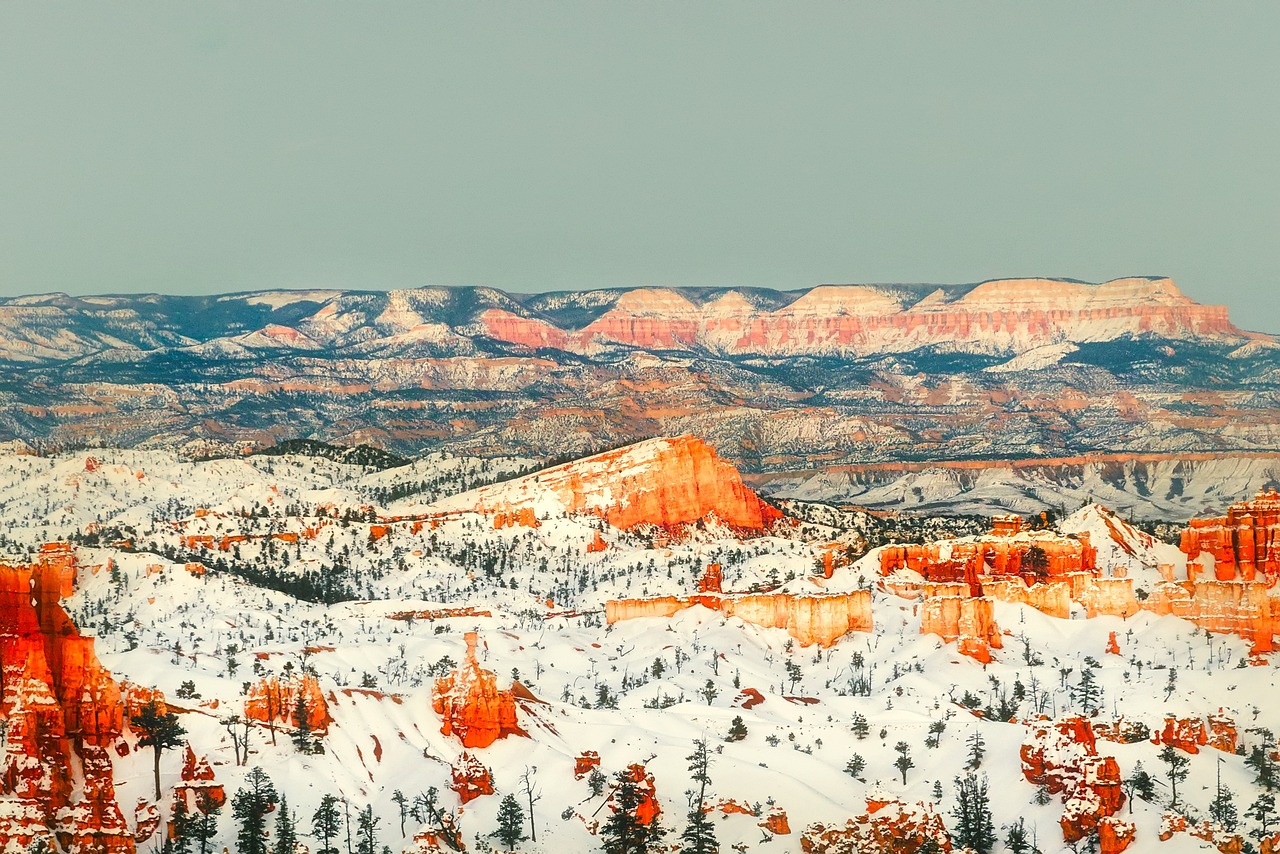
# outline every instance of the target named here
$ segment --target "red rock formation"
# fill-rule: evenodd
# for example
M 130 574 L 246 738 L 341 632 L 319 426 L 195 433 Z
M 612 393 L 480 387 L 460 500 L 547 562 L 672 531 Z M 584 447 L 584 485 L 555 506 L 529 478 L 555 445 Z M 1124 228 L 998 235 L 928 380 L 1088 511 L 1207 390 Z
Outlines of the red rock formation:
M 1097 551 L 1085 533 L 1062 537 L 1049 531 L 1025 532 L 1007 517 L 996 517 L 992 533 L 984 537 L 919 544 L 904 544 L 885 546 L 880 550 L 880 572 L 884 577 L 904 568 L 919 573 L 927 582 L 965 582 L 971 586 L 971 596 L 983 595 L 982 582 L 987 579 L 1023 578 L 1028 584 L 1081 572 L 1096 574 Z M 1043 558 L 1043 566 L 1027 557 L 1034 547 Z
M 494 793 L 492 772 L 470 753 L 464 751 L 451 769 L 451 787 L 458 795 L 463 805 L 476 798 Z
M 1100 849 L 1100 854 L 1120 854 L 1127 849 L 1136 837 L 1136 829 L 1133 823 L 1126 821 L 1115 816 L 1109 816 L 1102 819 L 1098 824 L 1098 833 Z
M 710 563 L 706 568 L 700 577 L 698 583 L 698 593 L 715 593 L 717 594 L 722 592 L 722 569 L 720 563 Z
M 174 788 L 170 808 L 168 814 L 167 837 L 173 839 L 176 831 L 172 818 L 180 801 L 189 816 L 198 813 L 208 813 L 225 805 L 226 799 L 224 787 L 216 781 L 214 773 L 206 757 L 197 757 L 188 742 L 186 748 L 180 783 Z
M 764 697 L 759 691 L 753 688 L 745 688 L 735 698 L 733 702 L 733 706 L 749 710 L 759 704 L 764 702 Z
M 882 799 L 873 794 L 867 797 L 867 812 L 846 821 L 845 825 L 816 823 L 807 826 L 800 839 L 800 848 L 804 854 L 915 854 L 931 842 L 935 846 L 934 851 L 952 852 L 951 842 L 942 819 L 931 806 L 921 803 L 910 806 L 896 799 L 886 797 Z
M 575 778 L 580 780 L 588 776 L 592 769 L 600 767 L 601 761 L 598 752 L 594 751 L 584 751 L 575 759 L 575 769 L 574 774 Z
M 1105 652 L 1109 654 L 1120 656 L 1121 652 L 1118 643 L 1116 632 L 1109 632 L 1109 637 Z
M 927 596 L 921 605 L 921 634 L 936 634 L 946 642 L 956 641 L 959 652 L 985 663 L 991 662 L 990 649 L 1003 647 L 1000 632 L 993 615 L 992 600 L 987 598 L 971 598 L 962 594 L 966 592 L 962 585 L 952 585 L 955 589 L 939 595 Z
M 1197 754 L 1201 746 L 1209 746 L 1230 753 L 1235 753 L 1239 742 L 1236 723 L 1220 709 L 1218 713 L 1208 716 L 1209 725 L 1206 729 L 1205 722 L 1197 718 L 1177 718 L 1173 716 L 1166 716 L 1163 728 L 1154 732 L 1151 739 L 1153 744 L 1170 744 L 1190 754 Z
M 509 517 L 525 512 L 532 520 L 535 509 L 550 496 L 568 513 L 599 516 L 617 528 L 628 529 L 647 524 L 675 531 L 712 516 L 740 533 L 761 533 L 783 519 L 781 512 L 764 502 L 743 483 L 738 471 L 700 440 L 690 436 L 654 439 L 472 491 L 440 506 L 455 504 L 470 510 Z
M 1186 619 L 1211 632 L 1236 634 L 1252 642 L 1254 654 L 1259 654 L 1272 651 L 1276 620 L 1266 586 L 1263 582 L 1233 581 L 1189 581 L 1181 584 L 1166 582 L 1159 584 L 1143 604 L 1144 608 L 1158 614 L 1171 614 Z
M 0 782 L 10 806 L 0 818 L 0 848 L 28 846 L 34 838 L 54 835 L 64 851 L 133 852 L 134 845 L 115 797 L 112 762 L 107 749 L 117 741 L 124 727 L 124 708 L 119 687 L 97 660 L 90 637 L 82 637 L 58 602 L 72 591 L 76 571 L 75 554 L 65 544 L 44 545 L 35 563 L 28 566 L 0 565 L 0 710 L 8 722 L 7 740 L 0 766 Z
M 624 771 L 635 787 L 639 796 L 639 801 L 635 811 L 635 815 L 640 824 L 647 826 L 654 822 L 661 815 L 661 807 L 656 794 L 656 787 L 653 775 L 647 771 L 643 764 L 636 763 L 628 766 Z M 614 796 L 615 792 L 611 792 L 608 799 L 608 804 L 611 810 L 617 811 Z
M 587 553 L 599 553 L 608 549 L 609 545 L 603 538 L 599 530 L 593 532 L 593 540 L 588 544 L 586 549 Z
M 1234 720 L 1224 714 L 1223 710 L 1219 709 L 1218 713 L 1209 715 L 1209 729 L 1207 744 L 1221 751 L 1232 754 L 1236 753 L 1239 743 L 1238 731 Z
M 777 835 L 787 835 L 791 833 L 787 814 L 785 810 L 776 806 L 771 808 L 758 824 L 762 828 L 768 832 Z
M 518 725 L 515 696 L 511 690 L 503 691 L 498 689 L 495 674 L 480 667 L 476 658 L 475 649 L 478 638 L 475 632 L 468 632 L 465 637 L 468 650 L 462 666 L 447 676 L 437 679 L 433 694 L 432 703 L 434 711 L 443 717 L 441 732 L 446 735 L 456 735 L 467 748 L 483 748 L 508 735 L 528 736 Z
M 250 719 L 273 725 L 279 723 L 294 727 L 300 725 L 296 714 L 298 698 L 302 697 L 306 706 L 308 727 L 313 735 L 325 735 L 332 722 L 324 695 L 315 676 L 304 674 L 283 682 L 273 676 L 264 678 L 250 688 L 245 700 L 245 716 Z
M 1226 516 L 1212 519 L 1193 519 L 1182 533 L 1181 548 L 1190 561 L 1197 561 L 1206 554 L 1212 557 L 1211 565 L 1217 581 L 1254 581 L 1260 574 L 1266 576 L 1272 584 L 1280 574 L 1280 493 L 1271 490 L 1258 492 L 1252 501 L 1239 502 L 1228 507 Z
M 1051 794 L 1064 794 L 1064 811 L 1060 822 L 1066 843 L 1074 843 L 1100 829 L 1102 822 L 1119 811 L 1125 802 L 1119 765 L 1113 757 L 1097 755 L 1095 734 L 1089 721 L 1078 716 L 1055 722 L 1039 722 L 1029 726 L 1020 754 L 1024 776 L 1031 783 L 1045 786 Z
M 1137 613 L 1142 608 L 1135 596 L 1132 579 L 1125 577 L 1094 578 L 1089 577 L 1082 589 L 1074 598 L 1085 607 L 1087 617 L 1091 618 L 1099 616 L 1115 616 L 1126 618 Z
M 134 828 L 133 841 L 137 843 L 143 843 L 152 838 L 159 829 L 161 817 L 158 806 L 144 799 L 139 799 L 135 805 L 134 814 Z
M 611 600 L 606 603 L 606 619 L 610 624 L 623 620 L 644 617 L 670 617 L 682 610 L 698 605 L 722 612 L 727 617 L 737 617 L 748 623 L 764 627 L 785 629 L 803 645 L 829 646 L 851 632 L 873 630 L 870 591 L 856 591 L 852 593 L 808 596 L 782 593 L 766 594 L 702 594 L 691 597 L 656 597 L 645 599 Z

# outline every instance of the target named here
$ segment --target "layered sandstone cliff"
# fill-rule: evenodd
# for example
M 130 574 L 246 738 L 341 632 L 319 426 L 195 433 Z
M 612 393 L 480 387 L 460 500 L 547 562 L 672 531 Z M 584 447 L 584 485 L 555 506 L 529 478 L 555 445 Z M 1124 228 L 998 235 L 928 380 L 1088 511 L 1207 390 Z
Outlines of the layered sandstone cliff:
M 283 680 L 273 676 L 264 678 L 251 685 L 245 699 L 245 717 L 270 725 L 281 724 L 296 728 L 302 724 L 298 713 L 305 710 L 307 727 L 313 735 L 324 735 L 332 722 L 327 702 L 316 677 L 310 673 Z
M 1190 561 L 1205 565 L 1218 581 L 1255 581 L 1264 576 L 1270 586 L 1280 574 L 1280 494 L 1273 490 L 1258 492 L 1254 499 L 1230 505 L 1224 517 L 1191 520 L 1181 536 L 1181 548 Z
M 671 530 L 712 518 L 742 533 L 762 532 L 781 520 L 784 516 L 745 486 L 737 470 L 696 437 L 686 436 L 649 440 L 450 498 L 436 505 L 446 512 L 454 508 L 491 514 L 504 519 L 515 519 L 523 513 L 532 517 L 567 513 L 595 515 L 619 528 L 628 529 L 647 524 Z
M 93 638 L 81 636 L 58 602 L 72 590 L 76 569 L 74 553 L 64 545 L 45 546 L 32 565 L 0 565 L 0 709 L 8 723 L 0 774 L 0 848 L 31 846 L 33 839 L 55 837 L 58 845 L 67 852 L 133 852 L 134 842 L 115 797 L 112 761 L 107 749 L 119 739 L 126 721 L 119 686 L 99 663 L 93 649 Z
M 606 618 L 608 623 L 643 617 L 659 617 L 668 618 L 685 609 L 700 605 L 760 627 L 785 629 L 803 645 L 829 646 L 851 632 L 867 632 L 873 630 L 870 591 L 855 591 L 850 593 L 819 595 L 802 595 L 786 593 L 746 594 L 716 594 L 706 593 L 685 597 L 670 596 L 620 600 L 606 602 Z

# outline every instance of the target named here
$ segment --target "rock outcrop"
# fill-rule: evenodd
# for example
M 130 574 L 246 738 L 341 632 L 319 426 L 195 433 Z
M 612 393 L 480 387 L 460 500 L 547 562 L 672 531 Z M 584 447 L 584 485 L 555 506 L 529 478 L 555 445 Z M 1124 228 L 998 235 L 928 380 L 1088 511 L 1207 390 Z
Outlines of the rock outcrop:
M 867 812 L 846 821 L 843 825 L 816 823 L 805 828 L 800 840 L 802 854 L 915 854 L 922 851 L 952 852 L 951 840 L 941 816 L 928 804 L 920 803 L 909 805 L 895 798 L 873 792 L 867 796 Z
M 469 631 L 465 637 L 467 645 L 466 657 L 462 665 L 447 676 L 437 679 L 432 696 L 433 710 L 443 718 L 441 732 L 446 735 L 455 735 L 467 748 L 484 748 L 501 738 L 511 735 L 528 736 L 519 725 L 517 717 L 516 696 L 513 690 L 499 690 L 496 675 L 480 667 L 476 657 L 477 634 Z
M 1020 753 L 1024 775 L 1029 783 L 1045 786 L 1050 794 L 1064 795 L 1063 815 L 1060 822 L 1066 843 L 1073 844 L 1096 831 L 1101 832 L 1101 824 L 1120 810 L 1126 800 L 1119 765 L 1113 757 L 1097 755 L 1095 734 L 1089 721 L 1078 716 L 1055 721 L 1043 721 L 1029 725 Z M 1122 828 L 1111 827 L 1117 834 Z
M 437 504 L 445 512 L 456 507 L 490 514 L 503 520 L 528 517 L 528 522 L 536 522 L 538 516 L 563 513 L 594 515 L 623 530 L 648 525 L 673 531 L 712 518 L 740 533 L 761 533 L 783 519 L 783 514 L 745 486 L 737 470 L 696 437 L 652 439 L 453 497 Z
M 305 674 L 282 681 L 274 676 L 264 678 L 251 686 L 245 700 L 245 717 L 270 725 L 282 724 L 295 728 L 299 726 L 298 701 L 302 700 L 305 708 L 308 728 L 313 735 L 321 736 L 327 733 L 331 720 L 327 703 L 316 676 Z
M 1220 581 L 1253 581 L 1264 575 L 1271 585 L 1280 574 L 1280 494 L 1273 490 L 1259 491 L 1253 500 L 1232 504 L 1224 517 L 1208 519 L 1193 519 L 1182 533 L 1180 546 L 1190 561 L 1202 563 Z
M 969 597 L 967 586 L 962 584 L 931 584 L 921 605 L 921 633 L 938 635 L 946 642 L 956 642 L 959 652 L 984 663 L 991 661 L 990 649 L 1002 647 L 1001 635 L 993 614 L 993 600 L 985 597 Z
M 0 774 L 0 849 L 29 846 L 34 839 L 52 837 L 67 852 L 133 852 L 134 842 L 115 797 L 112 759 L 108 751 L 124 731 L 124 708 L 119 687 L 94 655 L 94 638 L 82 636 L 59 603 L 62 597 L 71 593 L 76 573 L 75 555 L 67 545 L 45 545 L 33 565 L 0 565 L 0 710 L 9 724 Z
M 1157 614 L 1171 614 L 1190 621 L 1199 627 L 1211 632 L 1235 634 L 1251 642 L 1255 653 L 1272 652 L 1276 621 L 1277 602 L 1268 595 L 1267 585 L 1260 581 L 1208 581 L 1165 582 L 1157 585 L 1142 606 Z
M 670 617 L 685 609 L 700 605 L 757 626 L 785 629 L 803 645 L 829 646 L 851 632 L 864 632 L 873 630 L 870 591 L 856 591 L 851 593 L 819 595 L 803 595 L 784 593 L 756 594 L 703 594 L 687 597 L 654 597 L 642 599 L 611 600 L 606 603 L 606 618 L 608 623 L 641 617 Z
M 464 751 L 451 769 L 451 788 L 459 797 L 463 805 L 478 797 L 492 795 L 494 791 L 492 772 L 470 753 Z

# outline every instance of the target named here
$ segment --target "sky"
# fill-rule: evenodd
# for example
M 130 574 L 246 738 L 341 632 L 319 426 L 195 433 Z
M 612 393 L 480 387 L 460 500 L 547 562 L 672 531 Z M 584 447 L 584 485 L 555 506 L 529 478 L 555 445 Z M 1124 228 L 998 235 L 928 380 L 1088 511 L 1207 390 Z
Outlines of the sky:
M 1053 276 L 1095 281 L 1130 275 L 1169 275 L 1195 300 L 1226 305 L 1244 328 L 1280 333 L 1280 48 L 1280 5 L 1270 2 L 726 2 L 375 2 L 5 3 L 0 13 L 0 293 L 205 293 L 287 287 L 391 288 L 476 283 L 517 291 L 648 285 L 803 287 L 836 282 L 972 282 L 1007 276 Z

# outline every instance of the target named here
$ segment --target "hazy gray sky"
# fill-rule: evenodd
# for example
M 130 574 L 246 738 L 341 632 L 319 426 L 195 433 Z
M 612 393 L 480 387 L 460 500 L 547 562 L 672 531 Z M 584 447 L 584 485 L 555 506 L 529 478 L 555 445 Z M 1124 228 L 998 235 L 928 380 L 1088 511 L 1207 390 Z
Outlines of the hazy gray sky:
M 0 292 L 195 292 L 313 286 L 371 288 L 478 282 L 517 291 L 647 284 L 808 286 L 824 282 L 895 281 L 964 282 L 1011 275 L 1065 276 L 1095 281 L 1130 274 L 1171 274 L 1197 300 L 1227 303 L 1241 326 L 1280 333 L 1280 5 L 1274 3 L 1100 2 L 580 3 L 154 2 L 0 4 Z

